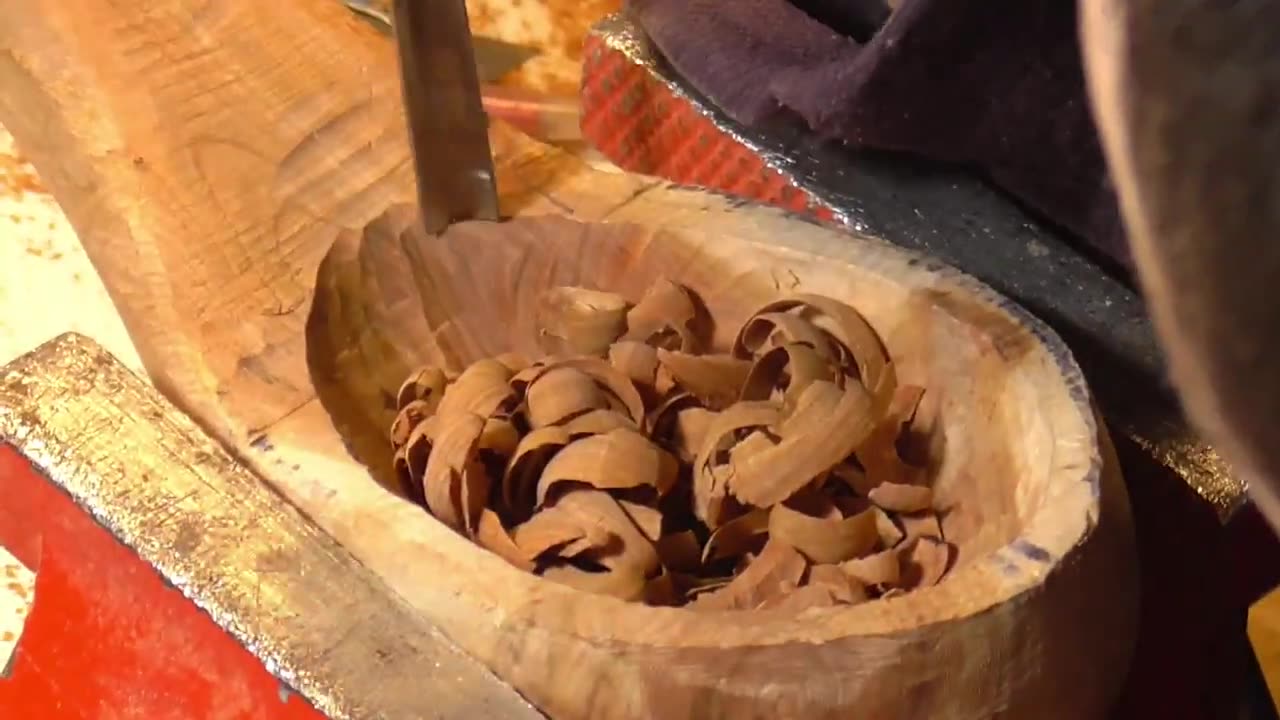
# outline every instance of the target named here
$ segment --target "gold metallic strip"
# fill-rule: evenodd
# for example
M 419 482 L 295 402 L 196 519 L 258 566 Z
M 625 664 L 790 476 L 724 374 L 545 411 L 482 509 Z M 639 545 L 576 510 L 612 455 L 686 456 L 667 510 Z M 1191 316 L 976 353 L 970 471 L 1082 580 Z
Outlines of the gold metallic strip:
M 89 338 L 67 333 L 0 369 L 0 437 L 17 448 L 78 503 L 263 661 L 265 667 L 331 718 L 455 718 L 463 720 L 542 717 L 519 696 L 415 614 L 348 553 L 207 436 L 194 423 Z

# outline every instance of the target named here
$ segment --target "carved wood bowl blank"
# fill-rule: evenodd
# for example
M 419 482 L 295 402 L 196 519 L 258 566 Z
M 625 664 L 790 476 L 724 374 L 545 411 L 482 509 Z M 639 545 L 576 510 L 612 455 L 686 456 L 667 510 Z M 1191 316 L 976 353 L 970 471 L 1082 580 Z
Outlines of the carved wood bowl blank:
M 612 216 L 610 223 L 584 224 L 558 216 L 521 217 L 502 224 L 470 223 L 452 227 L 443 238 L 423 237 L 406 208 L 394 208 L 361 233 L 343 235 L 322 265 L 308 332 L 308 361 L 322 401 L 354 454 L 385 484 L 389 471 L 388 427 L 396 388 L 412 368 L 429 362 L 456 372 L 477 359 L 512 350 L 537 357 L 535 313 L 539 296 L 554 285 L 578 285 L 618 292 L 633 301 L 660 275 L 685 284 L 704 301 L 715 323 L 714 346 L 726 350 L 739 324 L 760 304 L 797 290 L 829 296 L 855 305 L 883 336 L 903 382 L 923 385 L 941 403 L 933 473 L 946 536 L 958 546 L 957 562 L 942 584 L 887 600 L 793 614 L 777 611 L 700 612 L 644 606 L 571 590 L 514 569 L 423 514 L 411 518 L 431 555 L 404 555 L 402 563 L 434 563 L 422 592 L 438 596 L 433 621 L 554 717 L 648 717 L 1089 718 L 1101 716 L 1125 677 L 1134 634 L 1136 598 L 1134 552 L 1127 500 L 1104 429 L 1096 420 L 1081 373 L 1060 340 L 1044 326 L 973 279 L 892 247 L 690 191 L 660 189 Z

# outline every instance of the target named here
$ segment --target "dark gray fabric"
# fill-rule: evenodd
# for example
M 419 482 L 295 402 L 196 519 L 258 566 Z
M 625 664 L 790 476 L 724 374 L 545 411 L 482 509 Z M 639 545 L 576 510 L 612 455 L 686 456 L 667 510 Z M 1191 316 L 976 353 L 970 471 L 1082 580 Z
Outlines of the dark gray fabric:
M 777 113 L 794 113 L 821 135 L 863 147 L 903 152 L 980 169 L 998 186 L 1064 229 L 1127 266 L 1128 256 L 1118 211 L 1087 103 L 1078 47 L 1075 0 L 905 0 L 876 31 L 885 14 L 870 0 L 631 0 L 628 8 L 664 56 L 685 79 L 738 121 L 751 126 Z

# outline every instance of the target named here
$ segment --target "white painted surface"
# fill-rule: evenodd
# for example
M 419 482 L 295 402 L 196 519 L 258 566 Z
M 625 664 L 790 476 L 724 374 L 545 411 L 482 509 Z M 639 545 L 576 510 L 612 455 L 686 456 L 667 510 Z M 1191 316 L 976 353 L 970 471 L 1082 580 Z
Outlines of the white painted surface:
M 136 371 L 141 369 L 140 360 L 108 295 L 75 234 L 56 202 L 40 188 L 35 171 L 19 157 L 8 132 L 0 125 L 0 364 L 6 363 L 63 332 L 75 330 L 95 339 Z M 0 670 L 8 664 L 34 597 L 34 574 L 0 546 Z
M 34 600 L 34 574 L 4 548 L 0 546 L 0 673 L 7 667 Z

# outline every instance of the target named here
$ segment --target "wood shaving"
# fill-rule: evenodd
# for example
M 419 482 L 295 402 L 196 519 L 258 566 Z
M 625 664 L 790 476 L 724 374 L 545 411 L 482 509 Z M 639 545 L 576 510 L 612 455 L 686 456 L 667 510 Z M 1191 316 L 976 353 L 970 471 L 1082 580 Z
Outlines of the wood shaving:
M 616 293 L 558 286 L 538 305 L 539 339 L 548 355 L 532 361 L 512 353 L 475 362 L 452 379 L 441 368 L 423 367 L 406 379 L 396 396 L 398 414 L 388 433 L 404 494 L 442 522 L 516 567 L 579 590 L 655 605 L 683 606 L 700 611 L 755 609 L 788 612 L 872 601 L 938 583 L 954 563 L 956 551 L 945 539 L 924 464 L 899 456 L 909 433 L 931 432 L 938 422 L 936 401 L 921 387 L 899 384 L 893 364 L 874 328 L 852 307 L 828 298 L 804 294 L 768 303 L 744 322 L 728 352 L 711 349 L 702 304 L 691 290 L 661 279 L 633 305 Z

